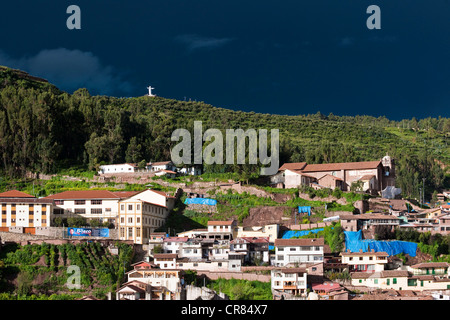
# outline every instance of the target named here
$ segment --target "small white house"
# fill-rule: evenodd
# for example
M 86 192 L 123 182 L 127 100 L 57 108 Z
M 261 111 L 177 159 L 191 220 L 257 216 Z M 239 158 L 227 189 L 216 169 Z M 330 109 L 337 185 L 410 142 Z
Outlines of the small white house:
M 164 170 L 175 171 L 176 169 L 176 167 L 172 161 L 165 161 L 161 162 L 155 162 L 148 165 L 151 171 L 160 171 Z
M 100 175 L 103 174 L 126 173 L 131 173 L 136 171 L 138 167 L 137 164 L 129 163 L 125 163 L 121 164 L 116 164 L 102 165 L 100 166 L 100 170 L 98 172 Z
M 183 175 L 191 175 L 195 176 L 197 175 L 201 175 L 201 168 L 193 166 L 191 167 L 184 167 L 180 169 L 179 168 L 179 173 Z

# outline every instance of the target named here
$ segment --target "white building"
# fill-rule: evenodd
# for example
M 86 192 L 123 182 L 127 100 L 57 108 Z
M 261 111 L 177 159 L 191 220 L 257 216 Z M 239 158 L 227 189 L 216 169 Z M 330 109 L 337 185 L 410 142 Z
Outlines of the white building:
M 163 240 L 162 246 L 164 253 L 173 253 L 179 255 L 182 251 L 183 245 L 190 239 L 186 237 L 168 237 Z
M 150 163 L 148 167 L 149 167 L 150 171 L 160 171 L 164 170 L 175 171 L 176 169 L 176 167 L 172 161 L 164 161 L 162 162 L 158 162 Z
M 183 175 L 192 175 L 196 176 L 197 175 L 201 175 L 202 171 L 200 167 L 190 166 L 192 167 L 184 167 L 180 169 L 179 168 L 179 173 Z
M 307 272 L 305 268 L 282 268 L 280 269 L 273 269 L 271 272 L 271 288 L 281 293 L 287 293 L 293 295 L 297 295 L 301 296 L 306 294 L 307 286 Z
M 165 288 L 170 291 L 171 295 L 160 298 L 166 300 L 174 299 L 175 301 L 177 294 L 179 298 L 179 296 L 181 285 L 181 280 L 184 273 L 184 270 L 166 268 L 162 269 L 151 263 L 147 262 L 140 262 L 133 265 L 134 269 L 126 273 L 129 281 L 137 280 L 149 284 L 153 287 L 161 288 Z
M 317 263 L 323 261 L 324 253 L 324 238 L 315 238 L 311 239 L 275 239 L 275 257 L 274 266 L 285 266 L 290 264 L 303 263 Z
M 340 254 L 342 257 L 342 263 L 348 265 L 349 272 L 377 272 L 385 270 L 385 266 L 388 262 L 388 254 L 385 252 L 377 252 L 373 251 L 367 252 L 351 252 L 341 252 Z
M 41 198 L 41 200 L 30 195 L 16 190 L 6 192 L 0 193 L 0 200 L 1 214 L 0 227 L 22 227 L 26 228 L 50 226 L 52 216 L 53 200 Z
M 122 164 L 117 164 L 101 165 L 98 174 L 105 174 L 124 173 L 130 173 L 135 172 L 138 168 L 137 164 L 133 163 L 124 163 Z
M 77 190 L 73 191 L 66 191 L 48 196 L 44 198 L 54 201 L 53 213 L 53 217 L 59 217 L 64 218 L 80 216 L 89 219 L 96 219 L 102 222 L 116 223 L 116 219 L 118 218 L 118 202 L 122 199 L 138 193 L 134 191 L 113 192 L 106 190 Z

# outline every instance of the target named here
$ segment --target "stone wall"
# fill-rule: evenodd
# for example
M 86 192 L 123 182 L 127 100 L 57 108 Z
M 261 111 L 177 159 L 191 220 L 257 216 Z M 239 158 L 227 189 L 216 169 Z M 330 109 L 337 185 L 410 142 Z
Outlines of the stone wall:
M 254 281 L 266 282 L 270 282 L 271 280 L 271 276 L 269 275 L 263 275 L 251 273 L 235 272 L 212 272 L 206 271 L 201 270 L 197 271 L 197 275 L 203 275 L 212 280 L 216 280 L 220 278 L 227 279 L 236 279 Z

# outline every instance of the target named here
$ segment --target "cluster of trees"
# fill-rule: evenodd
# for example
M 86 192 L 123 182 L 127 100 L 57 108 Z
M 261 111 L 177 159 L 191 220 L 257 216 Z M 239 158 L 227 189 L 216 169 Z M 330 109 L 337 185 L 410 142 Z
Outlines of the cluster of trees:
M 171 141 L 172 132 L 176 129 L 185 128 L 193 135 L 194 121 L 202 121 L 203 133 L 209 128 L 216 128 L 222 131 L 225 140 L 225 129 L 280 129 L 280 163 L 305 161 L 311 163 L 360 161 L 380 159 L 388 152 L 397 159 L 399 184 L 408 196 L 416 196 L 417 182 L 426 179 L 426 192 L 429 196 L 436 187 L 450 188 L 450 179 L 445 177 L 443 166 L 450 160 L 448 143 L 450 123 L 450 118 L 434 118 L 391 121 L 384 117 L 357 116 L 353 117 L 317 114 L 292 116 L 263 114 L 230 110 L 214 107 L 202 102 L 186 102 L 156 97 L 117 98 L 102 96 L 91 96 L 86 89 L 80 89 L 69 95 L 50 84 L 33 79 L 24 79 L 23 75 L 7 68 L 0 68 L 0 169 L 6 176 L 22 176 L 29 171 L 36 173 L 53 173 L 72 166 L 83 166 L 95 171 L 102 163 L 134 162 L 142 165 L 150 161 L 160 161 L 170 159 L 170 149 L 179 142 Z M 259 172 L 259 165 L 241 164 L 205 165 L 205 173 L 235 172 L 242 176 L 250 177 Z

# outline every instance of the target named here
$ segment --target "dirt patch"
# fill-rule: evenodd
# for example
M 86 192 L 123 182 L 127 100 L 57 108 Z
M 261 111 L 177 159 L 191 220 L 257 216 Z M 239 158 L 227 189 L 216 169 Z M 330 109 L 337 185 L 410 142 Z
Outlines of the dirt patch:
M 295 220 L 294 215 L 296 212 L 296 208 L 293 208 L 285 206 L 276 206 L 278 207 L 270 206 L 260 207 L 250 208 L 249 212 L 249 216 L 243 220 L 243 226 L 260 226 L 269 224 L 273 224 L 288 225 L 293 224 Z

